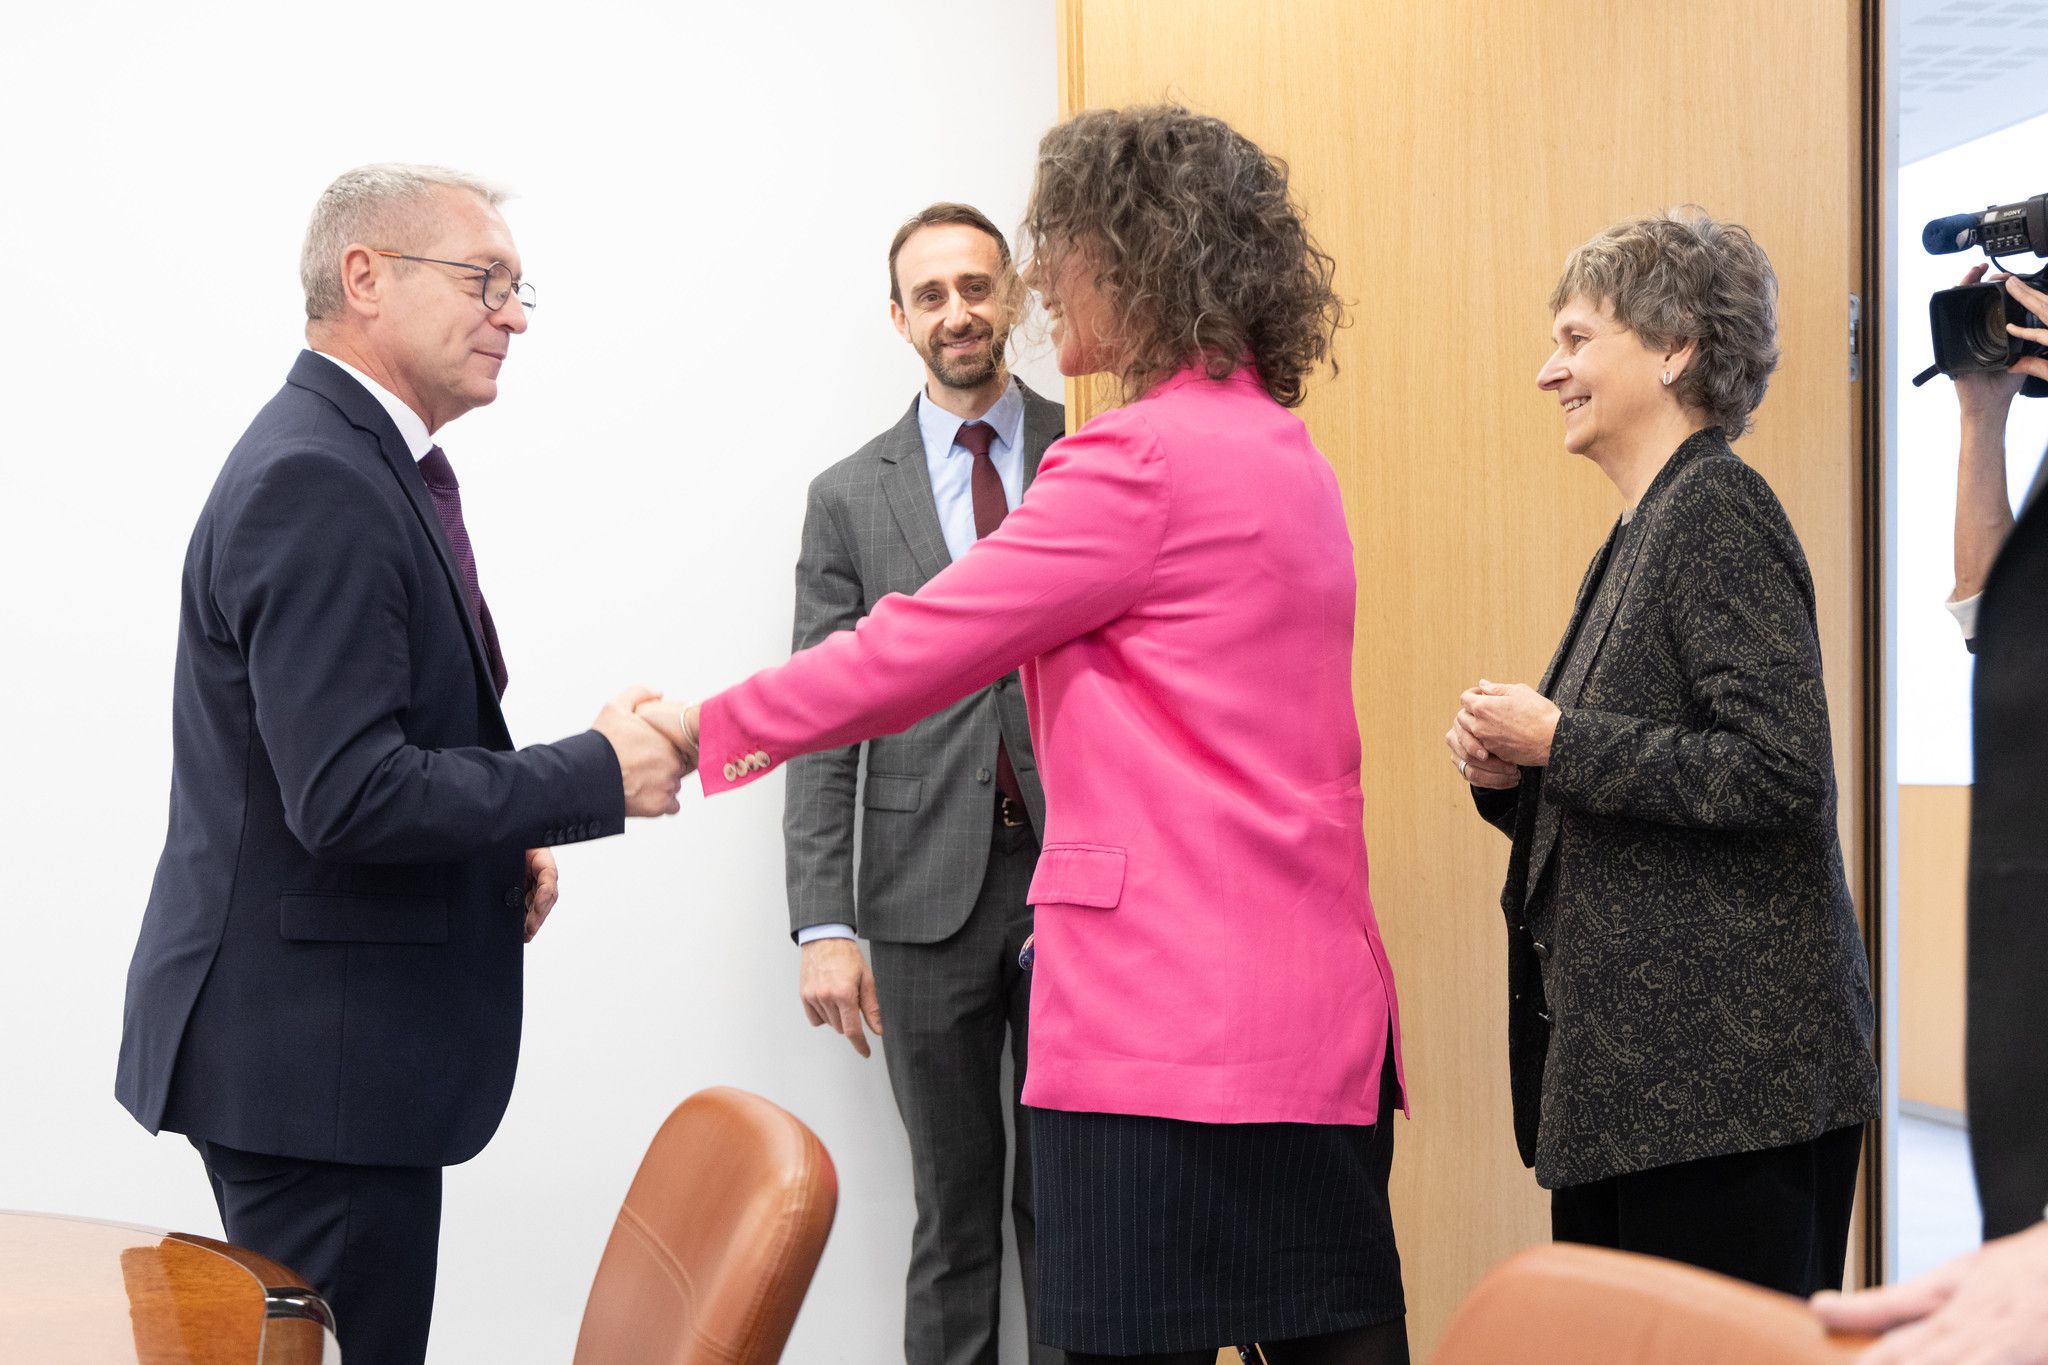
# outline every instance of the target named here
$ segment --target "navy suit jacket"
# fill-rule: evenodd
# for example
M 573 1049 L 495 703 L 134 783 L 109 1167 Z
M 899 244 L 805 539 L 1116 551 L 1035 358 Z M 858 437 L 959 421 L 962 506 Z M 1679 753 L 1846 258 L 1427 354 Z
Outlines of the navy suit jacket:
M 168 832 L 129 972 L 116 1095 L 141 1124 L 278 1156 L 368 1164 L 446 1165 L 474 1156 L 496 1128 L 512 1088 L 520 1028 L 524 849 L 619 833 L 624 823 L 621 771 L 607 739 L 595 732 L 514 751 L 491 684 L 486 656 L 425 485 L 389 415 L 356 380 L 307 351 L 231 453 L 201 513 L 185 559 L 173 709 L 174 761 Z

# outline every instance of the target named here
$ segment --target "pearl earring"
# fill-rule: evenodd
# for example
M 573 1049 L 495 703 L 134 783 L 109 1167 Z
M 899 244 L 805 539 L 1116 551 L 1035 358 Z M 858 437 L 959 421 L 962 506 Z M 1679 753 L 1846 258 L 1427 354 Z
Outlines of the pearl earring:
M 1669 369 L 1665 369 L 1662 373 L 1661 377 L 1663 385 L 1670 386 L 1674 380 L 1673 374 Z

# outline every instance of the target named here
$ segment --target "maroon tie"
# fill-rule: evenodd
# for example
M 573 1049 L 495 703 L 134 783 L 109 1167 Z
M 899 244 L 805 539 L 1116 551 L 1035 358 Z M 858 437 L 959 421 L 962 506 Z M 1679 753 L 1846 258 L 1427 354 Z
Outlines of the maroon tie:
M 977 539 L 988 536 L 1000 526 L 1008 511 L 1007 502 L 1000 477 L 989 454 L 994 429 L 986 422 L 974 421 L 961 425 L 956 436 L 957 443 L 972 454 L 971 494 Z M 996 784 L 1002 796 L 1021 801 L 1022 793 L 1004 742 L 999 738 L 996 765 Z
M 454 554 L 470 610 L 485 645 L 494 688 L 500 698 L 504 696 L 508 678 L 493 620 L 481 593 L 473 551 L 462 516 L 458 481 L 450 463 L 437 445 L 417 462 L 426 484 L 438 518 Z

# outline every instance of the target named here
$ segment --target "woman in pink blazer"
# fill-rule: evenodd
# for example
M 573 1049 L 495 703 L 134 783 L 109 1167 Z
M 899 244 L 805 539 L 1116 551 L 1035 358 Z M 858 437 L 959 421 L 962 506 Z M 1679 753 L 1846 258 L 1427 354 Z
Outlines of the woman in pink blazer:
M 793 756 L 895 731 L 1021 667 L 1049 820 L 1030 895 L 1037 919 L 1027 1084 L 1037 1184 L 1039 1291 L 1033 1336 L 1074 1358 L 1211 1362 L 1219 1346 L 1258 1341 L 1270 1362 L 1406 1360 L 1404 1308 L 1386 1192 L 1393 1109 L 1401 1104 L 1394 984 L 1370 903 L 1352 686 L 1355 564 L 1336 479 L 1292 412 L 1340 314 L 1329 272 L 1288 196 L 1284 168 L 1221 122 L 1170 106 L 1084 113 L 1046 134 L 1026 223 L 1035 251 L 1027 281 L 1044 297 L 1065 374 L 1112 373 L 1129 399 L 1049 449 L 1028 495 L 1002 525 L 913 596 L 889 596 L 858 624 L 686 712 L 654 705 L 642 712 L 700 751 L 706 793 L 746 784 Z

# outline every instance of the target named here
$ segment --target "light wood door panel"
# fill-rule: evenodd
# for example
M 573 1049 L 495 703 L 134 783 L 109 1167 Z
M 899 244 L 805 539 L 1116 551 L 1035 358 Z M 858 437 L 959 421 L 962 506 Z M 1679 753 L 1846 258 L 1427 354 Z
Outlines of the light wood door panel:
M 1860 275 L 1860 6 L 1852 0 L 1697 0 L 1690 4 L 1445 0 L 1426 5 L 1380 0 L 1063 0 L 1060 15 L 1065 110 L 1173 98 L 1225 118 L 1291 164 L 1295 186 L 1355 315 L 1336 345 L 1342 374 L 1317 381 L 1301 413 L 1340 476 L 1356 550 L 1359 590 L 1355 670 L 1374 895 L 1400 986 L 1415 1119 L 1400 1131 L 1394 1198 L 1418 1360 L 1426 1357 L 1450 1309 L 1492 1262 L 1547 1235 L 1547 1204 L 1514 1153 L 1505 1057 L 1505 932 L 1497 901 L 1507 843 L 1478 820 L 1441 744 L 1460 690 L 1479 678 L 1535 681 L 1565 625 L 1574 589 L 1619 506 L 1599 472 L 1562 451 L 1559 408 L 1533 381 L 1549 349 L 1546 298 L 1568 250 L 1614 219 L 1691 201 L 1752 228 L 1781 277 L 1782 365 L 1741 454 L 1764 472 L 1786 505 L 1815 571 L 1852 876 L 1861 869 L 1863 746 L 1860 398 L 1848 378 L 1847 300 Z M 1077 420 L 1102 402 L 1094 385 L 1069 394 Z
M 1901 785 L 1898 790 L 1898 975 L 1895 986 L 1899 1020 L 1898 1038 L 1899 1094 L 1902 1101 L 1963 1114 L 1967 1106 L 1964 1088 L 1966 905 L 1970 787 Z

